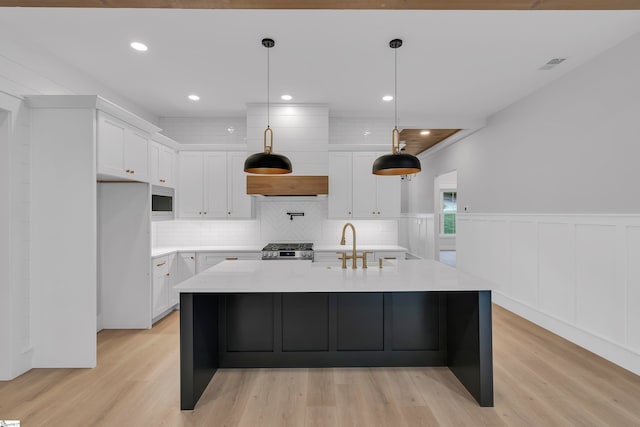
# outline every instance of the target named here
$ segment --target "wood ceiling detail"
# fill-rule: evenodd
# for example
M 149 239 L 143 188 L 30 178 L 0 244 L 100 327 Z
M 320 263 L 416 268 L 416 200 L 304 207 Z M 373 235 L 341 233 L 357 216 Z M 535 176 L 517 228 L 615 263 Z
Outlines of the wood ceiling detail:
M 406 143 L 406 146 L 403 151 L 412 155 L 416 155 L 432 147 L 458 132 L 461 129 L 430 129 L 430 135 L 421 135 L 420 132 L 427 129 L 403 129 L 400 133 L 400 141 Z
M 349 9 L 360 9 L 417 10 L 635 10 L 640 9 L 640 0 L 634 0 L 450 0 L 310 0 L 0 0 L 0 6 L 45 7 L 135 8 L 215 9 L 328 9 L 332 10 Z

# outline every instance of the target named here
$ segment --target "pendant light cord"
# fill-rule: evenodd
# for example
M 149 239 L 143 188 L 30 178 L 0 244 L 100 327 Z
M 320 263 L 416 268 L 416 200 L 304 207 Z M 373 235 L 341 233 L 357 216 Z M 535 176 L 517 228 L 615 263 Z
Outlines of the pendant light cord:
M 395 127 L 397 130 L 398 122 L 397 101 L 397 49 L 398 48 L 394 49 L 394 89 L 395 111 Z
M 270 48 L 267 48 L 267 124 L 268 122 L 267 128 L 270 128 L 270 52 Z

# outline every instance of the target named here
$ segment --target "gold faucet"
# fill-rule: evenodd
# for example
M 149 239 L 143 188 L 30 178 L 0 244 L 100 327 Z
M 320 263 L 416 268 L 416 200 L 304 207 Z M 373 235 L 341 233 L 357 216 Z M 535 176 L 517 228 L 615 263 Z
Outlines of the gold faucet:
M 345 235 L 347 227 L 350 227 L 352 230 L 353 238 L 353 242 L 352 255 L 347 257 L 345 253 L 343 264 L 343 268 L 346 268 L 346 259 L 352 259 L 352 268 L 355 269 L 357 268 L 356 240 L 356 230 L 352 223 L 347 223 L 343 226 L 341 239 L 340 241 L 340 245 L 345 245 L 346 243 L 345 239 Z

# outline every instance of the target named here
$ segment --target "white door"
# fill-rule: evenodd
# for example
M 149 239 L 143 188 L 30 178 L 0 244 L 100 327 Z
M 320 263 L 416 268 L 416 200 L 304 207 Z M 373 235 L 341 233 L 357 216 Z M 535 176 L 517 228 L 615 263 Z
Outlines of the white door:
M 356 153 L 353 153 L 353 216 L 361 218 L 370 218 L 378 216 L 377 195 L 377 176 L 372 173 L 372 165 L 376 158 L 376 153 Z
M 227 217 L 227 155 L 223 152 L 209 152 L 204 154 L 204 206 L 203 217 L 212 217 L 216 218 Z
M 329 154 L 329 184 L 328 207 L 328 214 L 329 218 L 348 218 L 352 216 L 352 190 L 353 186 L 352 177 L 353 173 L 352 168 L 352 153 L 346 152 L 333 152 Z
M 204 177 L 203 162 L 203 154 L 199 152 L 181 152 L 179 155 L 178 180 L 178 190 L 177 194 L 178 200 L 178 216 L 182 218 L 201 218 L 203 210 Z
M 125 134 L 125 170 L 129 170 L 129 176 L 137 181 L 145 182 L 149 182 L 149 154 L 148 150 L 149 140 L 147 135 L 139 131 L 129 129 Z
M 126 126 L 122 123 L 102 113 L 99 112 L 97 126 L 97 172 L 102 174 L 125 177 L 129 178 L 129 174 L 125 174 L 124 157 L 124 150 Z
M 231 218 L 251 218 L 253 214 L 252 203 L 252 197 L 247 195 L 246 186 L 246 174 L 244 171 L 244 162 L 247 156 L 246 152 L 228 152 L 228 166 L 229 168 L 227 176 L 229 181 L 228 184 L 228 208 L 227 215 Z

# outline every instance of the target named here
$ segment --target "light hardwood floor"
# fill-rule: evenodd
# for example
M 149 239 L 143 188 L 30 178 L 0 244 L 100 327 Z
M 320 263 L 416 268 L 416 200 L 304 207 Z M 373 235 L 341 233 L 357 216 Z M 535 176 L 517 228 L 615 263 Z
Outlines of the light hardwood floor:
M 21 419 L 23 426 L 391 426 L 625 426 L 640 426 L 640 378 L 530 323 L 499 307 L 493 306 L 495 408 L 480 408 L 447 368 L 234 369 L 218 371 L 194 411 L 179 411 L 179 318 L 176 312 L 147 331 L 104 331 L 98 334 L 98 369 L 35 369 L 10 382 L 0 382 L 0 419 Z

